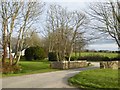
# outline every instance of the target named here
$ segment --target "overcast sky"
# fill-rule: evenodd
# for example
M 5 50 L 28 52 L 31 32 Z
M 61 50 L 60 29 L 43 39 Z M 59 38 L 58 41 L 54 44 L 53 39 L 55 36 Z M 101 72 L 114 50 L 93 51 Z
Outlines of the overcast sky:
M 105 2 L 108 0 L 43 0 L 41 1 L 46 2 L 47 5 L 51 4 L 55 3 L 53 4 L 58 4 L 66 8 L 70 11 L 77 10 L 82 10 L 83 11 L 88 9 L 88 7 L 89 3 L 96 2 Z M 102 40 L 98 40 L 95 42 L 87 46 L 86 48 L 90 49 L 101 50 L 118 50 L 117 44 L 116 44 L 114 40 L 105 39 L 107 40 L 104 39 Z M 111 1 L 115 1 L 117 0 L 113 0 Z

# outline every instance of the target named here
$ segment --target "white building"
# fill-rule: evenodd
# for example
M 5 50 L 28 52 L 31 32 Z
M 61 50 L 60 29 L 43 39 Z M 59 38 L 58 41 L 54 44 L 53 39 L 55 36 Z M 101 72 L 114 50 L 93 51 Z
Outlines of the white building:
M 2 45 L 0 45 L 0 58 L 2 58 L 3 50 Z M 26 55 L 25 54 L 25 49 L 24 49 L 20 52 L 19 52 L 21 55 L 22 56 Z M 9 58 L 9 48 L 7 46 L 7 58 Z M 15 53 L 11 53 L 12 55 L 13 57 Z

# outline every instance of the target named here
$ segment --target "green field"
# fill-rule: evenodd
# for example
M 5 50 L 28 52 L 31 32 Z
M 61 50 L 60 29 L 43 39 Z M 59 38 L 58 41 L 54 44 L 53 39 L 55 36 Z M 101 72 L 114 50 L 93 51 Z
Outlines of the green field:
M 118 56 L 118 53 L 114 53 L 104 52 L 81 52 L 80 54 L 82 57 L 87 56 L 97 56 L 97 55 L 106 57 L 113 58 Z M 72 56 L 75 56 L 75 53 L 73 53 Z M 77 56 L 79 56 L 79 53 L 77 53 Z
M 89 70 L 81 72 L 78 74 L 70 78 L 69 79 L 68 81 L 70 85 L 77 86 L 75 87 L 81 88 L 85 88 L 93 90 L 94 89 L 103 88 L 107 88 L 105 89 L 110 88 L 118 88 L 120 89 L 119 85 L 118 84 L 118 70 L 106 69 L 97 69 L 93 70 Z
M 16 76 L 29 74 L 40 73 L 49 72 L 53 71 L 57 71 L 59 69 L 51 69 L 50 66 L 50 62 L 46 61 L 43 62 L 42 60 L 42 62 L 38 61 L 20 61 L 20 63 L 19 63 L 22 69 L 20 72 L 17 72 L 13 74 L 3 74 L 3 77 L 12 76 Z

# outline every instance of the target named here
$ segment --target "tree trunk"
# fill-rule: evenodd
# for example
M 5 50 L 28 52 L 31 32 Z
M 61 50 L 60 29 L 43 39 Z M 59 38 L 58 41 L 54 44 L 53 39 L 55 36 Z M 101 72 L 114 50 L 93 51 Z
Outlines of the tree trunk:
M 68 61 L 70 61 L 72 52 L 73 51 L 73 47 L 71 45 L 70 50 L 69 57 Z
M 3 67 L 5 65 L 5 61 L 7 56 L 7 22 L 6 19 L 3 23 L 3 50 L 2 63 Z
M 5 61 L 7 56 L 7 43 L 5 41 L 3 46 L 3 50 L 2 63 L 3 67 L 5 65 Z
M 12 65 L 12 61 L 13 63 L 12 59 L 13 59 L 11 52 L 11 36 L 10 34 L 8 42 L 9 52 L 9 65 Z
M 81 55 L 81 49 L 79 45 L 79 59 Z
M 19 52 L 19 54 L 16 59 L 16 63 L 15 61 L 14 65 L 17 65 L 20 60 L 21 54 L 21 52 Z

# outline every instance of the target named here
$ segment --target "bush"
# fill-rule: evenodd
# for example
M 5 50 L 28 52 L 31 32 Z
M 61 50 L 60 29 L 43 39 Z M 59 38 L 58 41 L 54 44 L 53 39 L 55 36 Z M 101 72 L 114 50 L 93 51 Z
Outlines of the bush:
M 78 57 L 78 60 L 82 60 L 93 61 L 113 61 L 120 60 L 120 56 L 114 57 L 115 58 L 110 58 L 105 56 L 95 55 L 90 55 L 92 56 L 88 56 Z
M 21 67 L 22 66 L 16 65 L 11 65 L 10 67 L 9 63 L 5 63 L 5 64 L 2 68 L 2 73 L 4 74 L 8 74 L 15 73 L 13 74 L 20 72 L 22 70 Z
M 44 59 L 45 57 L 45 53 L 44 49 L 39 47 L 35 47 L 34 58 L 35 60 L 40 59 Z
M 77 57 L 73 56 L 69 59 L 72 61 L 74 61 L 78 59 Z
M 87 60 L 87 58 L 85 57 L 78 57 L 77 61 L 78 60 Z
M 51 61 L 57 61 L 57 56 L 55 52 L 49 52 L 48 55 L 48 60 Z
M 111 59 L 112 61 L 116 61 L 116 60 L 120 61 L 120 56 L 118 56 L 116 57 Z
M 36 46 L 38 47 L 30 47 L 25 50 L 25 59 L 28 60 L 40 60 L 45 58 L 45 53 L 43 48 Z
M 34 47 L 30 47 L 26 49 L 25 52 L 25 59 L 28 60 L 33 60 L 34 58 L 34 52 L 33 54 L 34 50 Z

